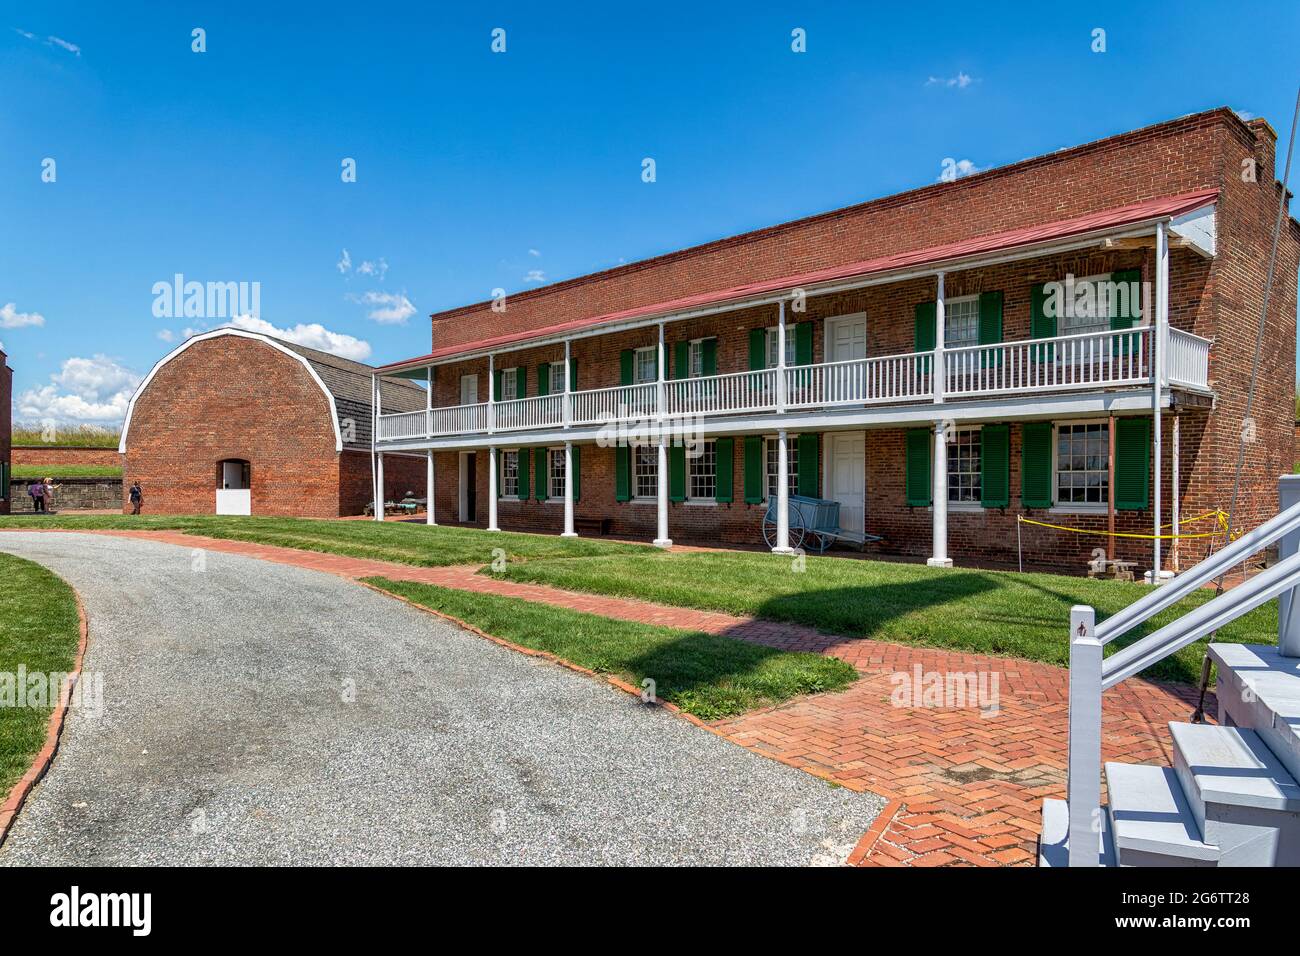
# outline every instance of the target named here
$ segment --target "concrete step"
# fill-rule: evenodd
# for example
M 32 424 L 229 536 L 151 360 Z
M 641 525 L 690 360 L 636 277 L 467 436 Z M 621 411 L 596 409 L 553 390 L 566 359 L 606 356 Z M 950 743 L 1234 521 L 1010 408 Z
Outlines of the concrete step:
M 1065 800 L 1045 799 L 1043 803 L 1041 832 L 1038 849 L 1038 866 L 1064 868 L 1068 866 L 1068 806 Z M 1109 815 L 1103 809 L 1101 816 L 1102 829 L 1099 838 L 1098 865 L 1110 867 L 1116 865 Z
M 1176 771 L 1167 767 L 1106 763 L 1105 770 L 1110 802 L 1109 809 L 1117 859 L 1120 866 L 1216 866 L 1219 859 L 1219 848 L 1202 840 L 1196 819 L 1183 792 Z
M 1295 780 L 1300 780 L 1300 658 L 1282 658 L 1276 646 L 1212 643 L 1207 651 L 1218 667 L 1217 697 L 1219 704 L 1219 723 L 1254 730 Z
M 1254 730 L 1248 728 L 1170 723 L 1170 729 L 1175 747 L 1174 766 L 1204 841 L 1220 848 L 1220 866 L 1288 866 L 1300 863 L 1300 786 Z

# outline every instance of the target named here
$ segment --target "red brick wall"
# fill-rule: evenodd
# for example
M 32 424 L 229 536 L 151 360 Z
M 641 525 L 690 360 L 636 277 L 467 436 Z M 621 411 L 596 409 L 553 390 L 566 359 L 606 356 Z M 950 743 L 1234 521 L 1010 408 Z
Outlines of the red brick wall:
M 1221 156 L 1228 142 L 1249 143 L 1254 135 L 1230 110 L 1220 108 L 945 184 L 938 184 L 509 296 L 505 313 L 493 312 L 486 301 L 432 316 L 432 346 L 437 348 L 719 289 L 1060 219 L 1157 197 L 1219 186 L 1224 174 Z
M 115 448 L 64 446 L 48 445 L 50 446 L 14 446 L 13 451 L 13 463 L 23 465 L 82 466 L 122 466 L 122 457 Z
M 364 452 L 345 450 L 342 455 L 340 472 L 339 513 L 344 516 L 363 514 L 367 505 L 373 502 L 373 482 L 371 456 Z M 391 454 L 384 455 L 385 487 L 385 500 L 400 500 L 412 491 L 415 497 L 424 497 L 426 486 L 426 468 L 424 455 L 415 456 Z
M 11 415 L 12 399 L 12 371 L 7 365 L 5 353 L 0 350 L 0 462 L 10 462 L 11 451 L 12 421 Z M 8 488 L 4 488 L 0 493 L 0 514 L 9 514 L 11 502 Z
M 252 514 L 335 518 L 339 514 L 340 466 L 327 398 L 301 363 L 265 343 L 244 337 L 225 336 L 197 342 L 162 367 L 136 401 L 124 456 L 124 490 L 139 479 L 145 494 L 145 513 L 214 513 L 217 463 L 225 459 L 246 459 L 251 464 Z

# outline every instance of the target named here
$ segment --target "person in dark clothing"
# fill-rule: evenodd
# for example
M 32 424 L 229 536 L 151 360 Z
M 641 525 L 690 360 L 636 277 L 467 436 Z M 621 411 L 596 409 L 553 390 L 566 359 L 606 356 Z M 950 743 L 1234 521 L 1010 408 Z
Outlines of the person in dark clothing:
M 46 488 L 43 482 L 34 482 L 28 486 L 28 494 L 33 500 L 33 511 L 36 513 L 42 513 L 46 512 L 45 501 Z
M 132 485 L 129 491 L 129 499 L 132 506 L 132 515 L 138 515 L 141 513 L 141 509 L 143 502 L 143 494 L 140 484 L 137 480 Z

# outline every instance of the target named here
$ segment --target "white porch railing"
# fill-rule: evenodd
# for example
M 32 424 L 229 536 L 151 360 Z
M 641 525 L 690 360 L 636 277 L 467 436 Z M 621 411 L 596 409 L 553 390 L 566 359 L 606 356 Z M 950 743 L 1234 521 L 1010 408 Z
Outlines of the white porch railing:
M 436 408 L 427 414 L 423 411 L 380 415 L 378 441 L 561 427 L 568 402 L 568 423 L 580 426 L 667 416 L 766 413 L 780 408 L 778 369 L 768 369 L 664 382 L 662 410 L 657 382 L 531 397 L 503 402 Z M 942 381 L 944 400 L 1143 385 L 1152 381 L 1151 327 L 944 349 Z M 784 409 L 795 410 L 928 401 L 933 397 L 935 352 L 920 352 L 785 368 Z M 1209 339 L 1170 329 L 1167 366 L 1169 383 L 1208 390 Z
M 1167 368 L 1167 375 L 1170 383 L 1197 388 L 1208 388 L 1209 354 L 1213 341 L 1181 330 L 1170 329 Z
M 1300 476 L 1283 476 L 1279 485 L 1280 514 L 1096 626 L 1094 609 L 1080 605 L 1071 609 L 1069 671 L 1069 743 L 1067 797 L 1069 818 L 1069 866 L 1097 866 L 1100 819 L 1101 739 L 1102 692 L 1136 674 L 1274 598 L 1281 598 L 1279 643 L 1284 656 L 1300 656 L 1300 629 L 1288 630 L 1289 610 L 1300 575 Z M 1108 657 L 1103 658 L 1103 646 L 1138 627 L 1229 570 L 1253 554 L 1281 540 L 1281 561 Z

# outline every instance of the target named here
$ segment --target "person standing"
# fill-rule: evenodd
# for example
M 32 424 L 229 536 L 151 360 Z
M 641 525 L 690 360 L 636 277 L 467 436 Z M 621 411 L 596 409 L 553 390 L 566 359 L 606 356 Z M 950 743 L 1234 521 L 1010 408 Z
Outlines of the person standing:
M 52 477 L 46 477 L 43 482 L 44 488 L 44 506 L 47 513 L 52 513 L 53 497 L 54 493 L 57 487 Z
M 37 481 L 29 485 L 28 492 L 33 501 L 33 509 L 34 513 L 45 513 L 45 486 L 43 482 Z
M 141 513 L 141 508 L 144 500 L 142 490 L 138 479 L 132 485 L 129 491 L 129 499 L 132 506 L 131 514 L 138 515 Z

